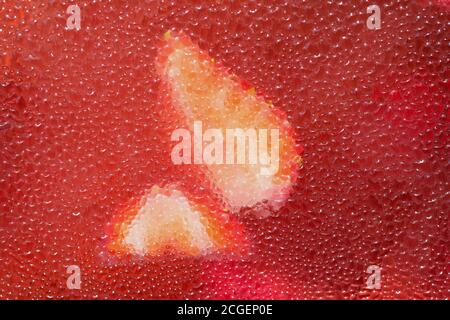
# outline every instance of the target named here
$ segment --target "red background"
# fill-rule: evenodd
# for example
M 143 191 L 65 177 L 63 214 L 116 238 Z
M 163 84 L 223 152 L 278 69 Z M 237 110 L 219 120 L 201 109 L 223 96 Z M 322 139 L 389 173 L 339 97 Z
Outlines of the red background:
M 421 1 L 377 1 L 381 8 L 381 30 L 369 30 L 366 25 L 368 2 L 282 1 L 174 1 L 118 1 L 78 2 L 82 14 L 81 31 L 65 30 L 67 2 L 55 4 L 12 1 L 0 4 L 0 66 L 0 298 L 226 298 L 314 298 L 449 298 L 448 266 L 449 54 L 448 5 Z M 157 40 L 169 29 L 186 32 L 194 42 L 286 112 L 304 149 L 304 164 L 290 199 L 283 208 L 266 218 L 259 208 L 244 210 L 238 215 L 251 237 L 254 253 L 244 258 L 205 257 L 195 258 L 168 257 L 116 261 L 104 250 L 107 226 L 123 203 L 154 184 L 179 182 L 210 202 L 219 197 L 203 188 L 209 184 L 193 167 L 177 168 L 170 163 L 170 132 L 180 125 L 171 118 L 173 110 L 163 108 L 165 98 L 158 95 L 159 80 L 154 69 Z M 368 265 L 382 266 L 382 290 L 365 290 Z M 66 289 L 67 265 L 81 266 L 81 290 Z

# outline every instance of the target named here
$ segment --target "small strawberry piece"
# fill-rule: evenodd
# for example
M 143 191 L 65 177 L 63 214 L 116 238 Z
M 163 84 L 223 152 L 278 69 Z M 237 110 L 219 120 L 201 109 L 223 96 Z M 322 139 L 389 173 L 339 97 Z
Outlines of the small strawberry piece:
M 227 218 L 225 212 L 222 217 L 214 216 L 207 207 L 193 202 L 182 192 L 172 187 L 162 188 L 155 186 L 138 201 L 131 201 L 128 207 L 114 224 L 109 247 L 113 252 L 120 254 L 130 253 L 142 256 L 155 256 L 166 253 L 172 253 L 190 256 L 196 256 L 215 252 L 228 253 L 236 253 L 245 247 L 241 231 L 236 221 Z

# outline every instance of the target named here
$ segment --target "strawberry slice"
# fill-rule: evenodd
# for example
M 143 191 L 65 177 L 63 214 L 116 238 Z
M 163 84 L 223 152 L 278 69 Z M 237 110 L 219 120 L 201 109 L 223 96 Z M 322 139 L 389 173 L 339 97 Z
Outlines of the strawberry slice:
M 155 186 L 139 200 L 130 201 L 130 205 L 126 208 L 114 223 L 109 247 L 114 253 L 123 254 L 129 253 L 142 256 L 155 256 L 166 253 L 173 253 L 188 256 L 197 256 L 215 252 L 228 253 L 236 253 L 246 247 L 239 224 L 223 212 L 221 216 L 213 214 L 206 206 L 193 202 L 186 194 L 172 186 L 162 188 Z
M 202 167 L 223 196 L 229 208 L 234 211 L 260 203 L 266 202 L 275 208 L 280 207 L 286 199 L 297 176 L 296 172 L 301 161 L 298 148 L 296 148 L 292 130 L 284 114 L 270 103 L 256 94 L 254 88 L 248 88 L 242 80 L 231 74 L 222 66 L 217 63 L 184 35 L 166 32 L 157 58 L 156 67 L 162 80 L 163 88 L 170 97 L 171 102 L 180 112 L 190 130 L 196 135 L 195 126 L 202 125 L 204 131 L 210 129 L 219 130 L 227 141 L 219 143 L 223 156 L 221 161 L 209 162 L 204 159 L 194 159 L 192 163 L 203 164 Z M 251 135 L 244 136 L 245 161 L 235 161 L 234 157 L 238 158 L 238 141 L 236 136 L 229 136 L 237 143 L 229 145 L 230 139 L 224 132 L 237 129 L 247 134 L 249 129 L 254 131 L 257 143 L 253 144 L 254 149 L 259 148 L 257 153 L 258 159 L 250 160 Z M 200 150 L 206 151 L 205 141 L 201 141 Z

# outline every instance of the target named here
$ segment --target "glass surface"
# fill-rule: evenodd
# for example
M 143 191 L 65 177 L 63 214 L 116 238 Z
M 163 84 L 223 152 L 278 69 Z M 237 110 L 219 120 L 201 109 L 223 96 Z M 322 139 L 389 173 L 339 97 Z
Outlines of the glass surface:
M 391 0 L 357 1 L 195 1 L 191 0 L 153 1 L 1 1 L 0 5 L 0 299 L 449 299 L 449 223 L 449 27 L 450 7 L 448 1 Z

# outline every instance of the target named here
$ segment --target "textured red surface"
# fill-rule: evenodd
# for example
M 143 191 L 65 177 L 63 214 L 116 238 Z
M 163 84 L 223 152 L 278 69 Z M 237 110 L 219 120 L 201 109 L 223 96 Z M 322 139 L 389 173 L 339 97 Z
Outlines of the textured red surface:
M 449 167 L 449 69 L 449 11 L 446 2 L 410 1 L 380 1 L 382 23 L 380 31 L 366 29 L 366 8 L 370 3 L 307 1 L 174 1 L 149 1 L 78 2 L 82 15 L 81 31 L 65 30 L 67 5 L 10 1 L 0 3 L 0 298 L 289 298 L 449 298 L 448 259 Z M 298 144 L 304 146 L 303 161 L 294 190 L 284 207 L 274 213 L 260 207 L 243 210 L 237 215 L 251 237 L 252 253 L 244 257 L 189 258 L 166 256 L 116 261 L 104 248 L 107 227 L 121 206 L 156 183 L 178 183 L 210 205 L 220 205 L 220 196 L 210 191 L 208 179 L 193 166 L 175 167 L 170 160 L 170 133 L 180 125 L 158 89 L 160 82 L 155 70 L 156 45 L 165 30 L 182 31 L 203 49 L 285 112 L 296 133 Z M 81 291 L 66 289 L 66 266 L 79 265 L 82 273 Z M 382 266 L 382 285 L 380 290 L 365 289 L 368 265 Z

